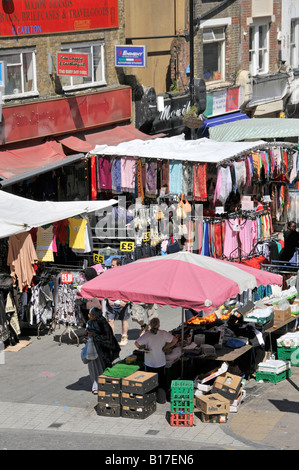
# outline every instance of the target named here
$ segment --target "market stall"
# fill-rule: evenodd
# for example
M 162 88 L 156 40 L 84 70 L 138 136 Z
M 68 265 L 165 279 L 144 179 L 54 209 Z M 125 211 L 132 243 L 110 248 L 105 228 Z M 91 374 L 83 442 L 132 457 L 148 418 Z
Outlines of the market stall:
M 0 263 L 2 279 L 6 281 L 0 284 L 1 302 L 1 326 L 0 339 L 6 344 L 16 343 L 21 330 L 21 326 L 25 324 L 30 327 L 37 327 L 38 335 L 41 327 L 54 328 L 56 324 L 61 324 L 67 327 L 69 332 L 75 327 L 83 322 L 82 313 L 77 301 L 77 286 L 85 282 L 84 269 L 90 265 L 89 260 L 83 257 L 75 262 L 68 254 L 76 249 L 84 255 L 85 243 L 89 240 L 88 233 L 89 220 L 88 215 L 116 204 L 116 200 L 103 201 L 41 202 L 19 197 L 0 190 Z M 65 253 L 64 264 L 59 264 L 59 251 Z M 9 325 L 14 325 L 13 331 Z

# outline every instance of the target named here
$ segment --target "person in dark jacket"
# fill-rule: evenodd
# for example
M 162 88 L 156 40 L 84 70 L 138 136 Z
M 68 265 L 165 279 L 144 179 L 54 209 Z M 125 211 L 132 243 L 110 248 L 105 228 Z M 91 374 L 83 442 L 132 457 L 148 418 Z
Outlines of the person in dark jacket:
M 281 251 L 280 256 L 280 260 L 283 261 L 290 261 L 293 256 L 295 252 L 296 248 L 299 248 L 299 234 L 296 229 L 296 222 L 292 221 L 290 221 L 289 223 L 288 221 L 287 229 L 284 233 L 284 247 Z
M 98 357 L 93 360 L 88 360 L 88 364 L 89 372 L 92 383 L 92 392 L 97 395 L 98 392 L 98 376 L 102 374 L 106 369 L 111 367 L 114 360 L 118 358 L 121 349 L 114 335 L 111 327 L 105 318 L 103 317 L 102 312 L 99 308 L 93 307 L 89 312 L 89 319 L 86 325 L 86 332 L 88 337 L 92 337 L 97 351 Z

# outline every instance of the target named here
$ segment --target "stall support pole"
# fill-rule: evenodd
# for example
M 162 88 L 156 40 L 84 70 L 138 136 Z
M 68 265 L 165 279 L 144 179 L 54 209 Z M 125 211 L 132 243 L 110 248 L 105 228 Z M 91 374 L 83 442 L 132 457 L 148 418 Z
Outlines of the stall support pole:
M 184 324 L 185 314 L 185 310 L 182 306 L 182 310 L 181 327 L 181 379 L 183 379 L 183 353 L 184 335 Z

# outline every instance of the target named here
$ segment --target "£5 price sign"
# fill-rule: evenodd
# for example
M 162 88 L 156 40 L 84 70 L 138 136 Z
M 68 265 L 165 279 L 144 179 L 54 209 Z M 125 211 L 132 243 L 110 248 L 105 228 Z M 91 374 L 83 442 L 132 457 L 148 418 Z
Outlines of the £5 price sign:
M 73 281 L 73 273 L 69 273 L 66 272 L 62 273 L 61 274 L 61 282 L 65 284 L 71 284 Z

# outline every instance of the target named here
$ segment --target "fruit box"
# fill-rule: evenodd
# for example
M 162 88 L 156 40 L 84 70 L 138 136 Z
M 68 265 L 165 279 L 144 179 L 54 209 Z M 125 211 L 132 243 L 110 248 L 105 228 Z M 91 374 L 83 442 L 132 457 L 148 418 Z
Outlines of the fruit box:
M 284 321 L 290 318 L 291 318 L 291 308 L 290 306 L 285 309 L 280 309 L 276 306 L 274 306 L 274 320 L 279 321 Z
M 212 388 L 212 393 L 218 393 L 224 397 L 231 401 L 236 399 L 242 386 L 242 377 L 226 372 L 216 378 Z
M 120 400 L 122 405 L 124 405 L 135 408 L 133 407 L 145 406 L 151 403 L 156 400 L 156 393 L 154 392 L 147 393 L 143 395 L 133 394 L 125 392 L 123 392 L 122 391 Z
M 99 391 L 116 392 L 120 392 L 121 388 L 121 378 L 107 377 L 109 376 L 100 375 L 98 378 L 98 389 Z
M 103 391 L 99 391 L 98 394 L 98 402 L 100 403 L 112 405 L 119 405 L 120 403 L 120 394 L 118 393 Z
M 124 405 L 122 408 L 121 416 L 125 418 L 140 419 L 145 419 L 156 411 L 156 401 L 153 401 L 153 402 L 145 406 L 138 406 L 132 407 Z
M 142 395 L 152 390 L 158 386 L 158 373 L 153 373 L 138 371 L 122 379 L 122 391 L 125 392 Z
M 230 405 L 230 401 L 218 393 L 214 393 L 214 394 L 199 396 L 196 397 L 196 405 L 199 410 L 200 411 L 206 414 L 225 414 L 229 412 Z

